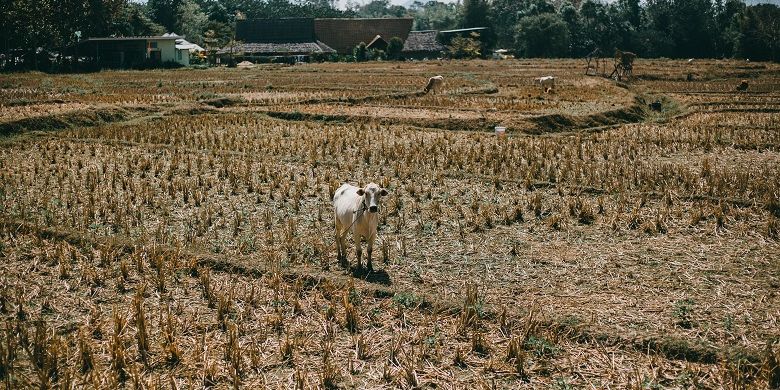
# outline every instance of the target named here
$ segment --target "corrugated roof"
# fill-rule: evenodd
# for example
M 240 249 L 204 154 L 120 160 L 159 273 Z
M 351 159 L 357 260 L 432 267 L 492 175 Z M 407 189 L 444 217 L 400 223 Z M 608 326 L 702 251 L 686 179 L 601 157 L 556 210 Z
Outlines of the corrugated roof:
M 196 44 L 192 43 L 189 42 L 182 38 L 178 38 L 180 39 L 176 39 L 176 43 L 175 45 L 176 49 L 182 50 L 186 50 L 199 52 L 206 51 L 202 47 Z
M 465 28 L 461 29 L 445 30 L 439 32 L 445 34 L 452 33 L 460 33 L 465 32 L 480 31 L 488 29 L 487 27 L 475 27 L 473 28 Z
M 233 53 L 239 53 L 261 55 L 310 54 L 315 53 L 336 53 L 333 49 L 320 42 L 291 42 L 289 43 L 243 43 L 233 48 Z M 228 47 L 219 50 L 217 54 L 229 54 L 232 50 Z
M 413 22 L 413 18 L 381 18 L 359 19 L 329 18 L 327 19 L 314 19 L 314 26 L 315 34 L 318 40 L 323 42 L 340 53 L 351 53 L 355 46 L 362 42 L 369 43 L 378 35 L 388 40 L 394 37 L 398 37 L 405 41 L 409 35 Z
M 408 37 L 404 43 L 403 52 L 440 52 L 446 50 L 446 47 L 437 41 L 437 31 L 433 30 L 427 30 L 425 31 L 411 31 Z

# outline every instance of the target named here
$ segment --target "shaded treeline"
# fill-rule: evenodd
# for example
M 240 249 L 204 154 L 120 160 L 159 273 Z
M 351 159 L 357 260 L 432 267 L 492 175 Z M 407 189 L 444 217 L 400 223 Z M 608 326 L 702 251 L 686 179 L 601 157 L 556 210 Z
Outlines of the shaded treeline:
M 142 3 L 125 0 L 0 0 L 0 26 L 2 33 L 0 66 L 6 69 L 25 69 L 56 70 L 63 65 L 64 52 L 81 38 L 107 36 L 151 35 L 172 32 L 186 36 L 188 40 L 205 46 L 218 47 L 226 45 L 232 39 L 235 19 L 239 14 L 249 18 L 278 17 L 414 17 L 416 29 L 445 29 L 461 27 L 490 26 L 491 30 L 483 39 L 492 47 L 512 49 L 519 57 L 581 57 L 597 47 L 609 55 L 615 47 L 633 51 L 644 57 L 738 57 L 756 60 L 780 60 L 780 8 L 771 4 L 747 5 L 741 0 L 620 0 L 607 3 L 591 0 L 466 0 L 453 4 L 434 1 L 412 3 L 408 8 L 390 4 L 389 0 L 377 0 L 361 5 L 348 1 L 346 9 L 339 9 L 333 0 L 150 0 Z

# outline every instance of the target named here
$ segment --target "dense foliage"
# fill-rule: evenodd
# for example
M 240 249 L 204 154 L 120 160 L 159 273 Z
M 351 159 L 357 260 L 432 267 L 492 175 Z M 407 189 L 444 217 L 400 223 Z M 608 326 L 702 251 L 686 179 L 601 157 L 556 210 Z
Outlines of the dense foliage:
M 362 5 L 349 1 L 345 10 L 337 8 L 333 0 L 150 0 L 142 3 L 126 0 L 0 0 L 0 26 L 3 38 L 0 66 L 7 68 L 57 69 L 58 56 L 80 39 L 103 36 L 151 35 L 171 31 L 185 36 L 192 42 L 211 47 L 226 46 L 231 40 L 237 14 L 248 18 L 287 17 L 413 17 L 416 30 L 489 26 L 490 30 L 481 34 L 482 54 L 487 55 L 492 47 L 515 49 L 517 56 L 581 57 L 597 47 L 610 54 L 616 47 L 632 51 L 643 57 L 738 57 L 756 60 L 780 61 L 780 8 L 770 4 L 747 5 L 741 0 L 617 0 L 609 2 L 594 0 L 468 0 L 452 4 L 436 1 L 415 1 L 406 7 L 391 4 L 389 0 L 374 0 Z

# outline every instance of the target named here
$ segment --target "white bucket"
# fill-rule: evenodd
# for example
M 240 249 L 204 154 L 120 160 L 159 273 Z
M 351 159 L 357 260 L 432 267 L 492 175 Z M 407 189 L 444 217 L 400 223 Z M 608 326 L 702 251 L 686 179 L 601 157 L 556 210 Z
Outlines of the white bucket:
M 495 134 L 500 137 L 501 137 L 505 136 L 506 132 L 506 127 L 500 126 L 496 126 L 495 129 Z

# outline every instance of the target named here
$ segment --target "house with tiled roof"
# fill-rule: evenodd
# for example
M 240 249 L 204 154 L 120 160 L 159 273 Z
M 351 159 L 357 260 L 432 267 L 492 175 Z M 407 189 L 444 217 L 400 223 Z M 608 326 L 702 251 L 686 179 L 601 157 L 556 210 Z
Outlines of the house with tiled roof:
M 434 30 L 412 31 L 413 18 L 277 18 L 275 19 L 250 19 L 237 21 L 236 32 L 237 45 L 221 49 L 217 54 L 233 56 L 237 60 L 257 61 L 262 57 L 297 57 L 296 61 L 308 56 L 328 54 L 351 55 L 355 47 L 364 42 L 368 49 L 386 50 L 390 41 L 396 37 L 404 42 L 402 57 L 412 59 L 439 58 L 447 49 L 439 39 L 441 34 L 450 37 L 484 31 L 484 28 L 465 29 L 440 32 Z
M 335 53 L 335 51 L 327 45 L 317 40 L 314 33 L 314 18 L 276 18 L 268 19 L 238 20 L 236 27 L 236 38 L 239 43 L 231 47 L 222 48 L 217 52 L 218 56 L 232 55 L 237 58 L 242 59 L 257 60 L 261 58 L 296 57 Z
M 274 19 L 237 20 L 236 35 L 237 45 L 219 50 L 217 54 L 222 56 L 231 55 L 238 59 L 258 60 L 262 57 L 304 57 L 313 55 L 334 54 L 350 55 L 357 44 L 366 43 L 377 49 L 384 50 L 392 37 L 398 37 L 405 41 L 410 33 L 413 22 L 413 18 L 331 19 L 297 18 L 278 18 Z

